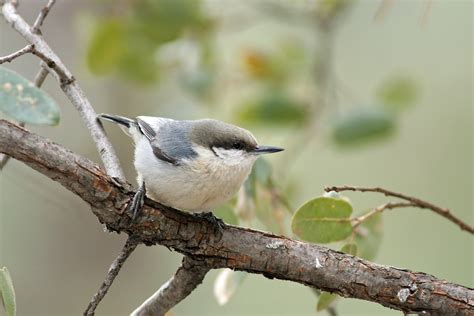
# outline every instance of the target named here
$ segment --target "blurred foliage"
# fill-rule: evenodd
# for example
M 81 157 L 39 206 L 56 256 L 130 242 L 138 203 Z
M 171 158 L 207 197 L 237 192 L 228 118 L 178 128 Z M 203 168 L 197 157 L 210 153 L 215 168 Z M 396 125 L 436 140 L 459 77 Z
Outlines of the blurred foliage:
M 418 91 L 416 83 L 413 79 L 403 76 L 397 76 L 395 77 L 391 77 L 382 82 L 376 91 L 376 95 L 379 102 L 393 110 L 401 110 L 413 105 L 416 101 L 418 97 Z
M 342 252 L 356 256 L 357 254 L 357 245 L 353 243 L 346 243 L 341 249 Z
M 383 139 L 392 135 L 395 127 L 394 116 L 388 111 L 381 107 L 373 107 L 356 108 L 342 115 L 335 120 L 332 132 L 332 138 L 337 145 L 361 145 L 376 140 Z
M 7 316 L 16 316 L 16 305 L 15 292 L 13 286 L 12 280 L 9 271 L 5 266 L 0 269 L 0 293 L 2 300 L 1 300 Z
M 316 311 L 321 311 L 326 309 L 331 306 L 334 302 L 339 296 L 338 295 L 326 292 L 323 292 L 319 297 L 318 302 L 316 307 Z
M 286 234 L 286 221 L 291 214 L 291 209 L 285 195 L 280 190 L 275 183 L 273 179 L 271 166 L 266 159 L 260 157 L 256 162 L 239 195 L 237 200 L 236 211 L 240 218 L 250 224 L 255 218 L 264 225 L 266 229 L 279 234 Z
M 382 239 L 382 234 L 383 230 L 382 223 L 382 215 L 378 213 L 370 217 L 359 226 L 354 232 L 355 237 L 353 238 L 355 243 L 357 246 L 357 256 L 369 260 L 374 260 L 379 250 Z
M 60 116 L 59 109 L 54 100 L 47 95 L 43 90 L 39 89 L 31 82 L 15 72 L 0 66 L 0 111 L 1 111 L 17 121 L 31 124 L 50 125 L 58 125 Z
M 236 214 L 233 207 L 232 208 L 229 204 L 225 204 L 213 210 L 214 215 L 219 218 L 223 220 L 226 223 L 232 225 L 238 225 L 239 223 L 239 219 Z
M 159 69 L 157 54 L 158 49 L 163 45 L 178 39 L 183 36 L 191 38 L 205 38 L 213 27 L 213 22 L 201 11 L 201 1 L 197 0 L 139 0 L 127 2 L 128 8 L 119 14 L 115 14 L 97 19 L 89 45 L 87 55 L 87 64 L 92 73 L 99 74 L 106 74 L 116 71 L 121 77 L 133 82 L 142 83 L 151 83 L 158 79 Z M 117 4 L 111 2 L 104 5 L 113 6 Z
M 242 105 L 239 110 L 237 117 L 239 121 L 254 124 L 262 124 L 282 126 L 288 124 L 299 124 L 304 123 L 308 116 L 307 106 L 300 103 L 296 100 L 292 99 L 286 92 L 278 89 L 269 89 L 262 91 L 262 95 Z

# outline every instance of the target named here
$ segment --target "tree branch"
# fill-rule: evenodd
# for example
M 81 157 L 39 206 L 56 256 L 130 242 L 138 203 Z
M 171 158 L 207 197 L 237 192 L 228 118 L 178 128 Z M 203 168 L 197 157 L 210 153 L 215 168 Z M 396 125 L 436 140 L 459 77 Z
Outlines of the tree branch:
M 395 197 L 412 203 L 416 207 L 425 209 L 429 209 L 445 218 L 459 226 L 461 229 L 466 231 L 474 235 L 474 227 L 466 223 L 451 213 L 449 209 L 440 207 L 428 202 L 415 197 L 413 197 L 403 194 L 377 187 L 371 188 L 360 187 L 350 186 L 334 186 L 332 187 L 326 187 L 325 190 L 327 192 L 333 191 L 338 192 L 345 191 L 374 192 L 381 193 L 387 196 Z
M 205 276 L 210 269 L 208 266 L 199 260 L 185 256 L 183 259 L 182 264 L 173 277 L 160 287 L 160 289 L 156 292 L 134 311 L 132 312 L 131 316 L 163 316 L 173 307 L 189 295 L 200 284 L 201 284 Z
M 387 307 L 413 313 L 420 313 L 424 311 L 432 315 L 472 315 L 474 311 L 474 289 L 446 281 L 424 273 L 380 265 L 346 254 L 317 245 L 298 241 L 264 232 L 226 225 L 221 234 L 215 234 L 214 227 L 206 221 L 190 214 L 169 208 L 147 199 L 141 215 L 134 224 L 125 210 L 128 202 L 133 195 L 130 184 L 120 182 L 119 185 L 94 163 L 42 137 L 4 120 L 0 120 L 0 151 L 17 159 L 61 184 L 66 188 L 79 196 L 90 205 L 94 214 L 111 230 L 127 233 L 147 245 L 160 244 L 171 248 L 203 263 L 209 268 L 228 268 L 261 274 L 267 277 L 292 281 L 344 296 L 375 302 Z
M 353 230 L 355 230 L 361 224 L 368 219 L 376 214 L 381 213 L 385 210 L 388 209 L 400 208 L 407 207 L 411 207 L 416 206 L 416 204 L 409 202 L 397 202 L 399 203 L 392 202 L 388 202 L 373 209 L 369 212 L 356 218 L 352 219 L 353 225 Z
M 14 29 L 27 41 L 34 46 L 33 53 L 39 57 L 53 70 L 52 74 L 61 82 L 61 88 L 80 114 L 90 132 L 106 170 L 110 176 L 124 180 L 124 176 L 114 149 L 109 141 L 101 124 L 97 119 L 97 115 L 92 106 L 75 79 L 68 69 L 51 49 L 39 32 L 38 28 L 43 22 L 54 2 L 50 0 L 46 6 L 40 13 L 35 23 L 35 27 L 30 27 L 28 23 L 16 12 L 16 1 L 9 0 L 5 0 L 2 7 L 2 13 L 5 19 L 10 25 Z
M 136 248 L 138 244 L 136 240 L 131 237 L 129 237 L 121 251 L 110 267 L 108 272 L 106 278 L 95 295 L 94 296 L 83 314 L 87 316 L 94 315 L 96 309 L 98 305 L 107 293 L 113 282 L 116 277 L 120 271 L 124 263 L 130 255 Z
M 54 4 L 55 4 L 56 0 L 49 0 L 46 6 L 43 7 L 40 12 L 32 28 L 32 33 L 41 35 L 40 27 L 41 27 L 51 8 Z
M 6 62 L 10 62 L 18 57 L 19 57 L 25 54 L 29 53 L 33 51 L 34 45 L 32 45 L 30 44 L 19 50 L 13 53 L 0 58 L 0 64 L 2 64 Z

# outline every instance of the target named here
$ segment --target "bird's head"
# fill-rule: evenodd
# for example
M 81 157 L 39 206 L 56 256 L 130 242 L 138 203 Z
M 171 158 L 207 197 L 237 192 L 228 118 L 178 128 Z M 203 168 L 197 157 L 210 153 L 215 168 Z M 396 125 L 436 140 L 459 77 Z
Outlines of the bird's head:
M 196 121 L 189 134 L 191 142 L 199 147 L 199 151 L 204 152 L 206 156 L 214 156 L 223 160 L 224 163 L 231 166 L 235 165 L 252 163 L 257 159 L 259 155 L 278 152 L 284 149 L 271 146 L 265 146 L 259 145 L 255 137 L 248 131 L 242 128 L 229 124 L 224 123 L 220 121 L 209 119 Z

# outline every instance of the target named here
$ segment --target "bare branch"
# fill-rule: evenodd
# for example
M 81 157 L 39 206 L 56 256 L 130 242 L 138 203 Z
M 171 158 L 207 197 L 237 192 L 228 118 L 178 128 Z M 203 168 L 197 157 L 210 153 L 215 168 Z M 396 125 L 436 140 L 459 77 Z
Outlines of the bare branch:
M 26 21 L 17 13 L 14 1 L 9 0 L 5 0 L 2 9 L 2 13 L 6 21 L 24 38 L 30 43 L 34 45 L 34 53 L 44 61 L 53 70 L 52 74 L 60 81 L 62 89 L 67 96 L 78 111 L 90 132 L 106 170 L 109 175 L 123 180 L 124 176 L 114 149 L 108 139 L 102 126 L 97 119 L 97 115 L 88 99 L 87 99 L 82 90 L 71 73 L 58 57 L 51 49 L 41 35 L 34 33 Z M 39 18 L 40 21 L 47 17 L 45 13 L 43 18 Z M 51 1 L 47 4 L 50 5 Z
M 124 263 L 130 255 L 136 248 L 138 244 L 137 240 L 136 240 L 129 236 L 124 246 L 118 256 L 111 265 L 104 281 L 97 292 L 93 297 L 86 310 L 83 315 L 94 315 L 96 309 L 98 305 L 107 293 L 113 282 L 116 277 L 120 271 Z
M 346 191 L 371 192 L 375 192 L 384 194 L 385 196 L 389 196 L 399 198 L 413 203 L 416 207 L 425 209 L 429 209 L 445 218 L 459 226 L 461 229 L 466 231 L 474 235 L 474 227 L 466 223 L 451 213 L 449 209 L 440 207 L 426 201 L 400 193 L 395 192 L 378 187 L 370 188 L 350 186 L 334 186 L 332 187 L 326 187 L 325 190 L 326 192 L 333 191 L 337 192 Z
M 130 218 L 125 206 L 133 195 L 130 185 L 122 182 L 120 186 L 94 163 L 42 137 L 4 120 L 0 120 L 0 151 L 9 155 L 58 182 L 88 203 L 99 220 L 112 230 L 126 233 L 148 245 L 158 244 L 166 246 L 202 262 L 209 268 L 227 268 L 261 274 L 267 277 L 292 281 L 344 296 L 376 302 L 390 308 L 415 313 L 423 311 L 431 315 L 472 315 L 474 311 L 474 289 L 442 280 L 424 273 L 380 265 L 318 245 L 302 242 L 260 231 L 226 225 L 220 234 L 216 233 L 213 226 L 206 221 L 191 214 L 172 209 L 147 199 L 140 216 L 135 223 L 130 223 Z
M 45 68 L 41 66 L 39 71 L 35 77 L 34 81 L 34 85 L 39 88 L 41 87 L 49 72 L 49 71 Z M 6 164 L 7 164 L 10 157 L 10 156 L 4 154 L 0 154 L 0 170 L 2 170 Z M 22 127 L 24 126 L 24 125 L 23 121 L 18 124 Z
M 378 213 L 382 213 L 384 210 L 389 209 L 399 208 L 406 207 L 411 207 L 416 206 L 416 204 L 409 202 L 400 202 L 396 203 L 392 202 L 389 202 L 375 208 L 369 212 L 356 218 L 352 219 L 353 225 L 353 230 L 355 230 L 358 226 L 371 217 Z
M 33 51 L 34 45 L 28 45 L 23 48 L 13 53 L 3 57 L 0 57 L 0 64 L 2 64 L 6 62 L 10 62 L 18 57 L 19 57 L 25 54 L 30 53 Z
M 169 310 L 180 302 L 190 294 L 203 280 L 210 268 L 198 260 L 185 256 L 183 259 L 182 264 L 172 278 L 162 285 L 160 289 L 156 292 L 134 311 L 131 314 L 131 316 L 164 316 Z
M 40 12 L 32 28 L 32 33 L 39 34 L 41 34 L 40 27 L 41 27 L 51 8 L 54 4 L 55 4 L 56 0 L 49 0 L 46 6 L 43 7 Z

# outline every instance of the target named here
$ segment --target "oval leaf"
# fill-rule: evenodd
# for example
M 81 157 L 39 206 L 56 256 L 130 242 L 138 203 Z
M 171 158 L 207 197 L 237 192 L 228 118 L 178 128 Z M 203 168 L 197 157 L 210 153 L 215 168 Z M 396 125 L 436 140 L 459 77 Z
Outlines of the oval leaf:
M 11 277 L 7 268 L 3 267 L 4 268 L 0 268 L 0 292 L 6 312 L 7 316 L 16 316 L 16 305 L 15 294 L 12 282 Z
M 316 309 L 317 311 L 321 311 L 327 308 L 339 297 L 338 295 L 327 292 L 323 292 L 320 296 L 318 301 Z
M 352 231 L 352 227 L 349 218 L 352 212 L 352 206 L 345 200 L 326 197 L 319 197 L 307 202 L 297 210 L 293 217 L 291 226 L 294 233 L 302 239 L 310 242 L 321 243 L 327 243 L 342 240 L 348 237 Z
M 371 108 L 358 109 L 347 114 L 339 118 L 335 123 L 333 128 L 332 135 L 334 142 L 339 145 L 352 145 L 364 143 L 389 136 L 393 132 L 395 125 L 393 114 L 385 109 L 383 108 L 369 107 Z
M 59 109 L 54 100 L 47 95 L 44 91 L 34 86 L 34 84 L 16 73 L 3 67 L 0 67 L 0 110 L 12 118 L 20 122 L 32 124 L 53 125 L 57 125 L 59 121 Z
M 243 272 L 238 271 L 234 271 L 230 269 L 223 269 L 218 275 L 215 281 L 214 286 L 214 295 L 219 305 L 225 305 L 235 293 L 240 284 L 242 283 L 247 274 Z
M 259 124 L 288 125 L 304 123 L 308 117 L 307 107 L 284 91 L 273 88 L 264 91 L 262 95 L 241 106 L 237 115 L 239 120 L 244 123 Z

